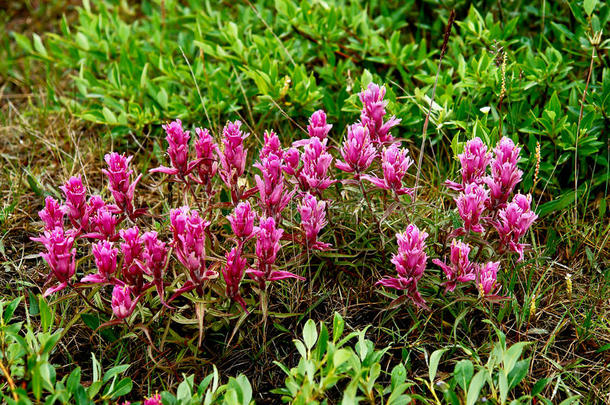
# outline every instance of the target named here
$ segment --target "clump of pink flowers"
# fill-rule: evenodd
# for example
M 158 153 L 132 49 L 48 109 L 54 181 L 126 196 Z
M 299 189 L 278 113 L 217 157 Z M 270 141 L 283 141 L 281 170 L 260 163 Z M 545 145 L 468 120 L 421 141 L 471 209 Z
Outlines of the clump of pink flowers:
M 408 155 L 408 150 L 400 148 L 398 143 L 394 143 L 382 151 L 382 164 L 383 176 L 382 178 L 370 175 L 363 175 L 362 178 L 369 181 L 379 188 L 393 191 L 396 195 L 413 194 L 414 190 L 403 185 L 403 180 L 409 168 L 414 162 Z
M 356 123 L 347 127 L 347 138 L 344 142 L 340 153 L 345 161 L 337 161 L 335 165 L 338 169 L 347 172 L 355 172 L 356 178 L 370 167 L 377 154 L 377 150 L 370 137 L 368 128 L 360 123 Z
M 377 282 L 377 284 L 404 291 L 407 297 L 416 305 L 426 309 L 426 303 L 419 292 L 417 284 L 422 277 L 425 270 L 428 256 L 425 251 L 425 241 L 428 236 L 426 232 L 420 231 L 416 225 L 410 224 L 404 232 L 396 235 L 398 246 L 398 253 L 393 255 L 391 262 L 395 265 L 398 276 L 393 278 L 384 278 Z
M 477 269 L 475 264 L 470 262 L 469 257 L 471 247 L 466 243 L 454 239 L 451 245 L 450 264 L 448 265 L 438 259 L 434 259 L 431 261 L 442 268 L 448 281 L 444 283 L 447 291 L 453 291 L 458 283 L 465 283 L 476 279 Z
M 463 226 L 453 231 L 452 235 L 461 235 L 467 239 L 472 237 L 471 232 L 484 235 L 482 240 L 474 240 L 477 250 L 476 257 L 479 257 L 486 246 L 494 253 L 490 259 L 498 257 L 508 251 L 518 253 L 518 261 L 523 260 L 526 245 L 518 242 L 538 217 L 530 208 L 531 197 L 515 193 L 512 202 L 508 203 L 509 198 L 521 180 L 523 172 L 518 168 L 520 148 L 509 138 L 503 137 L 497 144 L 493 151 L 493 155 L 487 152 L 487 147 L 479 137 L 466 142 L 463 153 L 458 155 L 461 165 L 462 182 L 458 183 L 446 180 L 447 188 L 461 192 L 455 199 L 459 215 L 463 222 Z M 447 291 L 453 291 L 458 283 L 475 282 L 481 297 L 490 300 L 498 299 L 498 293 L 501 287 L 498 280 L 500 261 L 491 260 L 483 264 L 470 262 L 468 257 L 472 247 L 468 242 L 452 240 L 449 265 L 437 259 L 432 260 L 445 272 Z M 496 230 L 497 238 L 493 238 L 492 230 Z M 487 167 L 491 167 L 491 174 L 487 173 Z
M 386 91 L 385 86 L 379 86 L 374 83 L 370 83 L 365 91 L 359 92 L 359 97 L 363 105 L 363 107 L 360 118 L 361 123 L 368 128 L 372 141 L 378 143 L 388 143 L 394 141 L 390 131 L 394 127 L 402 121 L 393 116 L 388 120 L 384 122 L 384 118 L 387 113 L 386 108 L 388 101 L 384 99 Z
M 262 291 L 265 287 L 267 282 L 271 282 L 281 280 L 288 278 L 295 278 L 300 280 L 304 280 L 304 278 L 288 271 L 274 270 L 274 265 L 276 261 L 278 252 L 281 248 L 280 241 L 284 231 L 276 226 L 275 220 L 271 217 L 267 218 L 262 217 L 255 231 L 256 235 L 256 254 L 257 260 L 255 269 L 248 269 L 247 272 L 258 284 Z
M 402 120 L 387 115 L 386 87 L 371 83 L 358 94 L 363 106 L 358 121 L 347 126 L 343 143 L 337 146 L 332 134 L 332 118 L 319 109 L 310 116 L 305 137 L 283 147 L 284 134 L 269 130 L 263 131 L 260 153 L 248 155 L 254 137 L 244 131 L 240 121 L 227 122 L 220 133 L 195 127 L 193 140 L 179 119 L 164 125 L 168 164 L 154 168 L 145 177 L 138 173 L 133 156 L 112 152 L 106 154 L 104 172 L 107 189 L 91 194 L 79 174 L 68 179 L 55 194 L 64 198 L 46 197 L 39 215 L 43 225 L 40 236 L 31 238 L 45 246 L 41 255 L 50 269 L 44 291 L 45 296 L 67 289 L 73 291 L 97 285 L 105 313 L 114 314 L 114 322 L 128 322 L 138 305 L 170 311 L 181 311 L 185 302 L 192 302 L 202 325 L 201 302 L 224 306 L 223 312 L 246 310 L 256 302 L 264 303 L 276 280 L 305 280 L 298 272 L 307 259 L 333 255 L 319 252 L 339 249 L 328 242 L 329 234 L 340 244 L 340 227 L 351 229 L 344 216 L 334 214 L 346 205 L 329 197 L 335 192 L 346 200 L 356 184 L 369 207 L 383 241 L 383 223 L 397 211 L 410 216 L 406 209 L 415 189 L 409 187 L 409 171 L 414 164 L 409 152 L 391 132 Z M 518 167 L 520 148 L 506 136 L 491 150 L 479 137 L 468 141 L 458 156 L 461 166 L 459 182 L 447 180 L 445 184 L 458 195 L 453 196 L 461 223 L 433 243 L 442 256 L 431 261 L 439 267 L 446 293 L 467 285 L 487 301 L 499 298 L 504 261 L 518 255 L 517 261 L 524 260 L 527 245 L 522 240 L 537 218 L 531 206 L 531 197 L 516 192 L 523 173 Z M 428 308 L 420 289 L 428 261 L 426 243 L 429 234 L 412 223 L 396 236 L 398 248 L 391 260 L 397 274 L 377 280 L 377 285 L 398 290 L 418 307 Z M 181 187 L 157 185 L 167 204 L 147 205 L 136 199 L 136 191 L 148 177 L 160 177 Z M 382 214 L 377 218 L 366 190 L 381 189 Z M 145 299 L 152 293 L 158 300 Z

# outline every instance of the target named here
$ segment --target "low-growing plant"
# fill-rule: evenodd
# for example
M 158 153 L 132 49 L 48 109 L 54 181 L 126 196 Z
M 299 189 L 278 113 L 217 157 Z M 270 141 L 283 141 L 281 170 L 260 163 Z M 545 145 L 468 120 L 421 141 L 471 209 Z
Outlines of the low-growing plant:
M 289 369 L 286 365 L 276 362 L 287 375 L 284 388 L 277 388 L 274 392 L 282 395 L 283 401 L 293 404 L 314 404 L 325 403 L 336 394 L 343 404 L 354 404 L 364 400 L 369 403 L 402 404 L 410 403 L 411 399 L 405 392 L 413 383 L 406 383 L 406 369 L 401 363 L 391 371 L 391 383 L 388 385 L 381 382 L 388 380 L 382 377 L 381 359 L 389 348 L 376 350 L 372 341 L 365 338 L 366 330 L 355 331 L 343 336 L 345 322 L 339 314 L 335 312 L 331 337 L 325 323 L 320 323 L 319 331 L 313 320 L 308 320 L 304 326 L 301 339 L 293 341 L 300 355 L 298 366 Z M 354 339 L 358 339 L 353 347 L 347 344 Z
M 37 300 L 31 295 L 29 308 L 25 307 L 26 321 L 14 321 L 14 314 L 22 300 L 20 296 L 9 303 L 0 299 L 0 313 L 2 313 L 2 322 L 0 326 L 0 367 L 8 389 L 0 392 L 1 398 L 8 404 L 30 404 L 32 399 L 38 402 L 42 400 L 48 404 L 58 403 L 67 404 L 73 403 L 84 404 L 100 403 L 107 404 L 115 403 L 117 399 L 130 393 L 132 386 L 131 378 L 121 376 L 130 365 L 121 365 L 113 367 L 103 372 L 101 365 L 92 353 L 93 373 L 91 381 L 86 384 L 81 380 L 81 367 L 76 367 L 70 373 L 58 378 L 55 366 L 51 363 L 50 357 L 59 341 L 66 332 L 62 329 L 54 330 L 54 311 L 41 296 Z M 35 329 L 35 323 L 31 320 L 35 316 L 40 317 L 40 330 Z

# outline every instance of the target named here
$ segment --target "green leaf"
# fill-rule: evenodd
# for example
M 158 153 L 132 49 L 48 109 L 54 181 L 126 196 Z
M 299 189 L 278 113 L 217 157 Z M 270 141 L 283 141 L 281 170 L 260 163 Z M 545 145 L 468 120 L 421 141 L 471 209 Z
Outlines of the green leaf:
M 546 386 L 550 381 L 551 380 L 547 378 L 543 378 L 535 383 L 533 387 L 531 392 L 531 396 L 534 397 L 541 393 Z
M 8 324 L 12 318 L 13 315 L 17 307 L 20 302 L 22 297 L 18 297 L 14 299 L 6 306 L 6 307 L 3 314 L 3 320 L 4 324 Z
M 79 386 L 80 386 L 81 376 L 81 368 L 77 366 L 70 374 L 68 378 L 66 383 L 66 387 L 70 393 L 74 394 Z
M 101 365 L 97 359 L 96 360 L 95 354 L 91 351 L 92 363 L 93 381 L 97 381 L 100 379 L 101 371 Z
M 333 360 L 333 364 L 335 368 L 337 368 L 347 361 L 352 357 L 352 353 L 350 350 L 346 349 L 339 349 L 334 353 Z
M 168 106 L 168 96 L 167 92 L 165 88 L 161 88 L 157 95 L 157 101 L 164 110 L 166 110 Z
M 111 124 L 117 124 L 118 122 L 115 114 L 109 109 L 105 106 L 104 106 L 102 110 L 102 112 L 106 121 L 106 123 Z
M 184 379 L 180 384 L 176 392 L 177 399 L 178 401 L 182 401 L 188 399 L 192 397 L 192 388 L 187 379 Z
M 129 363 L 124 365 L 120 365 L 113 367 L 104 373 L 103 382 L 105 383 L 115 376 L 123 373 L 130 367 Z
M 345 322 L 341 316 L 338 312 L 335 312 L 333 322 L 333 343 L 336 343 L 341 337 L 343 333 Z
M 530 359 L 525 359 L 517 362 L 513 369 L 508 373 L 508 382 L 509 390 L 511 390 L 517 386 L 527 375 L 529 369 Z
M 439 362 L 441 357 L 448 349 L 438 349 L 432 353 L 430 357 L 429 370 L 429 379 L 431 383 L 433 383 L 436 376 L 437 371 Z
M 401 363 L 396 366 L 393 369 L 391 373 L 391 389 L 393 390 L 398 386 L 406 381 L 406 370 L 405 366 Z
M 43 381 L 40 370 L 40 363 L 37 363 L 31 371 L 31 379 L 32 391 L 35 397 L 38 401 L 41 397 L 42 393 L 42 387 Z
M 480 392 L 483 387 L 485 383 L 485 379 L 486 371 L 485 369 L 481 369 L 472 379 L 467 394 L 467 402 L 466 400 L 467 405 L 474 405 L 478 399 Z
M 309 351 L 315 345 L 318 335 L 317 329 L 315 323 L 311 318 L 306 323 L 303 329 L 303 333 L 304 343 Z
M 45 299 L 41 294 L 39 297 L 39 305 L 41 321 L 41 327 L 43 331 L 50 331 L 50 329 L 53 324 L 53 316 L 52 312 Z
M 503 359 L 503 363 L 505 372 L 507 373 L 511 372 L 520 357 L 524 347 L 530 344 L 528 342 L 517 342 L 504 352 Z
M 121 396 L 123 396 L 129 393 L 132 389 L 133 384 L 130 378 L 126 377 L 122 379 L 121 379 L 118 384 L 115 385 L 114 389 L 111 394 L 112 395 L 112 399 L 115 399 Z
M 37 53 L 45 57 L 48 57 L 48 54 L 45 48 L 39 35 L 35 33 L 33 35 L 34 50 L 35 49 Z
M 595 8 L 597 1 L 598 0 L 584 0 L 583 5 L 584 10 L 587 15 L 590 16 L 593 12 Z
M 148 83 L 147 71 L 148 69 L 149 63 L 146 63 L 144 66 L 140 79 L 140 87 L 142 88 L 146 88 Z
M 22 49 L 28 53 L 33 53 L 33 49 L 29 38 L 22 34 L 15 32 L 11 32 L 11 34 L 14 38 L 16 42 Z
M 459 361 L 456 365 L 454 369 L 454 377 L 457 382 L 462 389 L 466 391 L 471 381 L 472 377 L 474 373 L 474 368 L 473 363 L 469 360 L 464 359 Z
M 78 32 L 75 37 L 76 44 L 82 49 L 85 51 L 89 51 L 90 47 L 89 48 L 89 43 L 87 37 L 83 34 L 84 33 Z
M 503 405 L 505 404 L 508 393 L 509 388 L 508 383 L 508 379 L 505 370 L 501 370 L 499 373 L 498 378 L 498 382 L 500 394 L 500 403 Z

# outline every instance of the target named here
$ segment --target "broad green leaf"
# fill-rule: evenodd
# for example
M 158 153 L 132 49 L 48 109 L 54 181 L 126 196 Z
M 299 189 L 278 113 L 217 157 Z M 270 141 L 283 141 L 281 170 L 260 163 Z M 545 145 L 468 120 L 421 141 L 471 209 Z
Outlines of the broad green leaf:
M 589 17 L 592 14 L 595 8 L 597 1 L 598 0 L 584 0 L 583 3 L 583 7 L 585 12 Z
M 311 350 L 315 344 L 318 337 L 318 334 L 315 322 L 310 318 L 306 323 L 303 329 L 303 336 L 304 342 L 308 350 Z
M 114 399 L 123 396 L 127 394 L 131 391 L 133 384 L 130 378 L 126 377 L 122 379 L 115 385 L 114 389 L 111 394 L 113 400 Z
M 39 35 L 35 33 L 33 35 L 33 40 L 34 48 L 38 54 L 39 54 L 45 57 L 48 57 L 48 54 L 46 48 L 45 48 Z
M 480 369 L 475 375 L 472 379 L 467 393 L 467 402 L 466 400 L 467 405 L 474 405 L 477 401 L 479 397 L 480 392 L 483 387 L 485 383 L 486 373 L 486 369 Z
M 432 353 L 430 357 L 429 368 L 429 379 L 431 383 L 433 383 L 436 376 L 437 371 L 441 356 L 449 349 L 438 349 Z
M 21 297 L 16 297 L 18 298 L 13 299 L 6 307 L 4 310 L 3 317 L 3 322 L 4 324 L 8 324 L 11 320 L 14 313 L 17 307 L 21 300 Z
M 117 375 L 124 373 L 130 366 L 129 364 L 124 364 L 126 365 L 120 365 L 113 367 L 104 373 L 103 381 L 104 383 L 108 382 L 111 378 Z
M 87 38 L 83 33 L 79 32 L 76 35 L 75 40 L 77 45 L 85 51 L 89 51 L 90 47 L 89 48 L 89 43 Z
M 66 387 L 70 393 L 74 394 L 79 386 L 80 386 L 81 376 L 81 368 L 77 366 L 70 374 L 66 382 Z
M 525 346 L 529 345 L 529 342 L 518 342 L 513 344 L 509 349 L 504 352 L 503 359 L 504 370 L 508 373 L 512 370 L 517 361 L 518 361 Z
M 474 373 L 474 368 L 473 363 L 469 360 L 464 359 L 459 361 L 456 365 L 454 369 L 454 377 L 457 382 L 461 388 L 465 391 L 467 390 L 471 381 L 472 377 Z
M 512 370 L 508 374 L 508 380 L 509 390 L 511 390 L 517 386 L 527 375 L 529 367 L 530 361 L 529 359 L 525 359 L 517 362 Z

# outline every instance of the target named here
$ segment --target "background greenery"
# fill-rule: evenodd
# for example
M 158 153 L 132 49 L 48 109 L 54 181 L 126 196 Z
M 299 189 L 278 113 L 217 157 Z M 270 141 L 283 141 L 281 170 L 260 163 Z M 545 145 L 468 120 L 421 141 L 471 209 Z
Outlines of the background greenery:
M 396 132 L 417 156 L 437 70 L 444 28 L 452 8 L 457 17 L 439 73 L 422 173 L 430 201 L 447 196 L 440 183 L 457 172 L 455 154 L 460 142 L 477 135 L 492 144 L 504 134 L 523 145 L 524 192 L 532 192 L 542 220 L 532 238 L 533 258 L 513 269 L 507 288 L 517 299 L 490 310 L 463 296 L 454 302 L 437 297 L 440 309 L 428 315 L 404 307 L 390 308 L 371 286 L 387 265 L 382 256 L 370 257 L 404 226 L 404 221 L 393 221 L 386 235 L 373 235 L 365 227 L 341 231 L 358 238 L 341 248 L 345 255 L 319 257 L 307 264 L 313 286 L 298 292 L 302 304 L 292 303 L 293 291 L 281 289 L 273 311 L 289 315 L 273 320 L 273 339 L 266 343 L 239 318 L 218 321 L 206 338 L 210 343 L 202 352 L 191 340 L 171 360 L 180 371 L 194 375 L 190 389 L 214 373 L 211 362 L 227 377 L 243 373 L 249 377 L 257 400 L 272 401 L 290 393 L 290 378 L 304 385 L 292 340 L 308 318 L 330 321 L 329 315 L 337 310 L 354 329 L 366 330 L 372 345 L 387 354 L 376 361 L 384 371 L 370 384 L 390 397 L 399 380 L 409 395 L 433 400 L 433 390 L 420 387 L 421 380 L 433 383 L 430 352 L 448 345 L 450 352 L 442 357 L 438 375 L 448 386 L 434 388 L 450 402 L 466 400 L 474 374 L 487 365 L 490 375 L 484 396 L 499 390 L 493 353 L 508 350 L 506 342 L 532 342 L 520 370 L 528 371 L 509 398 L 524 398 L 540 394 L 553 402 L 579 395 L 582 402 L 597 402 L 609 388 L 609 224 L 607 211 L 610 151 L 610 72 L 607 34 L 610 8 L 604 1 L 370 1 L 254 1 L 250 2 L 180 1 L 28 1 L 12 3 L 0 13 L 0 63 L 2 187 L 3 206 L 0 215 L 1 291 L 7 304 L 22 295 L 16 313 L 21 320 L 36 300 L 28 295 L 42 279 L 43 266 L 28 238 L 37 231 L 33 225 L 44 194 L 58 194 L 57 185 L 71 174 L 87 169 L 89 185 L 102 189 L 101 158 L 108 148 L 136 153 L 141 172 L 163 160 L 162 123 L 175 118 L 219 132 L 226 120 L 241 119 L 256 136 L 248 138 L 256 150 L 266 128 L 276 129 L 285 145 L 300 138 L 310 112 L 323 107 L 334 126 L 330 142 L 341 143 L 345 126 L 357 119 L 357 93 L 365 82 L 387 83 L 390 112 L 403 120 Z M 112 328 L 92 333 L 103 321 L 64 300 L 58 301 L 52 327 L 32 316 L 31 333 L 71 332 L 42 351 L 57 368 L 57 380 L 72 375 L 75 364 L 81 367 L 83 381 L 96 381 L 90 354 L 107 369 L 130 363 L 134 398 L 166 389 L 175 393 L 183 377 L 151 362 L 145 349 L 130 353 L 135 336 L 119 337 Z M 430 206 L 423 220 L 436 235 L 445 224 L 441 213 L 445 205 Z M 22 375 L 27 394 L 35 392 L 36 370 L 48 369 L 35 364 Z M 541 146 L 540 181 L 533 185 L 536 143 Z M 351 383 L 345 382 L 330 390 L 330 398 L 339 399 Z M 168 345 L 179 348 L 181 330 L 171 331 Z M 399 363 L 405 366 L 405 380 L 393 375 Z M 575 287 L 568 295 L 565 277 L 570 273 Z M 360 204 L 356 201 L 344 211 L 349 216 Z M 345 371 L 344 381 L 361 381 Z M 236 333 L 236 342 L 226 345 L 230 333 Z M 229 383 L 244 389 L 238 377 Z M 39 387 L 52 392 L 55 383 Z M 285 362 L 284 372 L 273 361 Z M 306 351 L 302 362 L 313 361 Z M 359 395 L 368 395 L 364 382 Z

